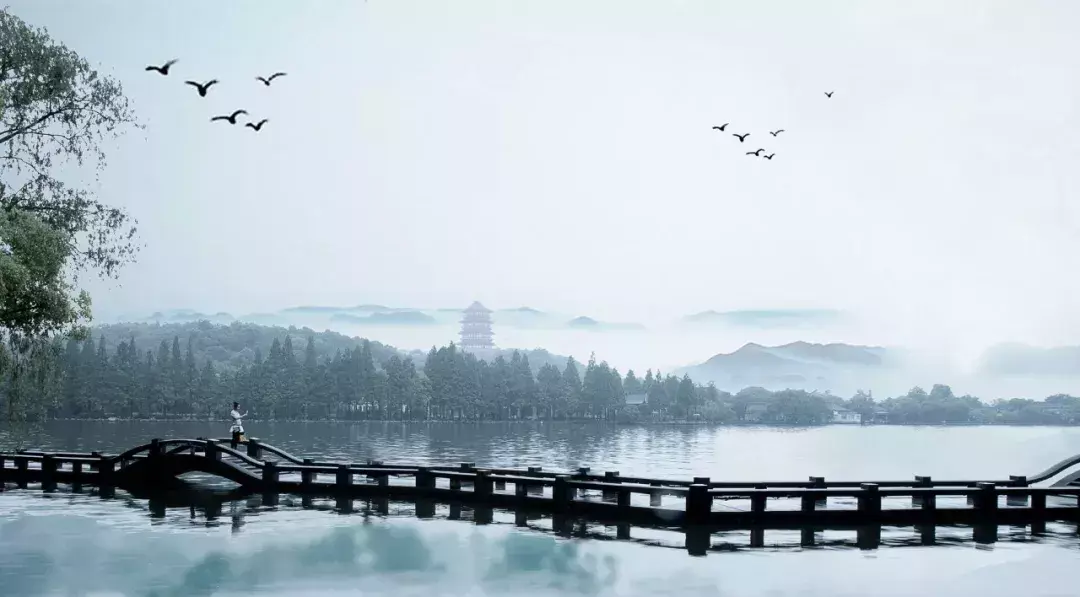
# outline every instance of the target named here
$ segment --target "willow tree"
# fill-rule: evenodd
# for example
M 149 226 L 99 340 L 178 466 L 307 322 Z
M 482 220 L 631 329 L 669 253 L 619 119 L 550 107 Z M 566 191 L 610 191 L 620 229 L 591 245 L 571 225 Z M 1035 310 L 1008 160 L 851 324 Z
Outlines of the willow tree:
M 90 296 L 79 287 L 80 276 L 89 273 L 114 279 L 122 265 L 132 261 L 139 247 L 135 244 L 136 222 L 123 210 L 100 202 L 89 188 L 68 182 L 82 178 L 80 171 L 88 167 L 98 171 L 106 165 L 102 142 L 138 125 L 118 82 L 95 71 L 84 58 L 51 38 L 45 29 L 33 28 L 4 8 L 0 13 L 0 342 L 1 398 L 5 399 L 7 418 L 20 418 L 38 411 L 24 386 L 53 361 L 50 357 L 57 335 L 84 333 L 91 317 Z M 38 395 L 44 395 L 46 388 L 38 386 Z

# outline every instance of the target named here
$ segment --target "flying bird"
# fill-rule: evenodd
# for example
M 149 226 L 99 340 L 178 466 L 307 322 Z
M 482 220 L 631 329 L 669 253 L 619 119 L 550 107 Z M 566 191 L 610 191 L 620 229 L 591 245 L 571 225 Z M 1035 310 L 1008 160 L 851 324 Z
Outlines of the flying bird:
M 209 88 L 213 85 L 218 83 L 220 81 L 214 79 L 202 84 L 195 81 L 185 81 L 185 84 L 191 85 L 197 88 L 200 97 L 205 97 Z
M 784 130 L 784 129 L 780 129 L 776 131 L 770 131 L 770 134 L 775 137 L 780 133 L 785 131 Z
M 750 155 L 759 156 L 760 158 L 760 153 L 765 149 L 761 148 L 757 150 L 752 152 L 747 152 L 746 155 Z
M 234 125 L 237 124 L 236 118 L 242 114 L 248 114 L 246 110 L 237 110 L 228 116 L 218 116 L 211 118 L 211 122 L 221 120 L 225 120 Z
M 288 73 L 281 72 L 277 72 L 273 74 L 268 78 L 260 77 L 256 77 L 257 80 L 265 84 L 263 85 L 269 86 L 274 79 L 281 76 L 284 76 Z
M 258 133 L 261 129 L 261 128 L 269 119 L 263 119 L 257 123 L 246 123 L 245 126 L 253 129 Z
M 774 157 L 775 153 L 763 156 L 760 156 L 770 160 Z
M 178 59 L 172 59 L 167 62 L 161 67 L 151 65 L 146 67 L 144 71 L 156 71 L 163 75 L 168 75 L 170 67 L 178 61 Z
M 712 129 L 718 130 L 722 132 L 724 131 L 727 125 L 731 123 L 725 123 L 724 125 L 718 126 L 713 126 Z
M 747 137 L 751 134 L 747 133 L 742 135 L 736 134 L 732 135 L 738 138 L 739 138 L 740 142 L 744 142 L 746 137 Z
M 831 91 L 829 92 L 825 92 L 825 94 L 827 97 L 831 98 L 833 94 L 836 91 Z

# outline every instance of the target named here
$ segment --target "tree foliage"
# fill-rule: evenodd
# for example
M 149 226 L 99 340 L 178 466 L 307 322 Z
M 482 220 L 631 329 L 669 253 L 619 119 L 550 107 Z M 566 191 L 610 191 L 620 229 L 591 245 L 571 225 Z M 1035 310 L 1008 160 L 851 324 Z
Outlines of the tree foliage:
M 120 83 L 95 71 L 84 58 L 52 39 L 44 29 L 31 27 L 5 9 L 0 11 L 0 336 L 11 342 L 17 356 L 25 354 L 35 340 L 62 331 L 72 331 L 90 318 L 90 298 L 78 289 L 78 275 L 89 270 L 111 278 L 136 255 L 135 222 L 124 210 L 97 201 L 90 189 L 69 184 L 71 169 L 91 164 L 100 169 L 105 165 L 103 141 L 136 124 Z

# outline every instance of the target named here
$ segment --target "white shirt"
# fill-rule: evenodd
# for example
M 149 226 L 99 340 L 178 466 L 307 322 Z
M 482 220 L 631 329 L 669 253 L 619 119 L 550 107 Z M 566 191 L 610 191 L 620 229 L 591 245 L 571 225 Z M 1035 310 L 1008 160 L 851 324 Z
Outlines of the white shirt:
M 242 422 L 241 420 L 242 416 L 237 409 L 233 409 L 230 414 L 230 415 L 234 422 L 234 426 L 241 426 Z

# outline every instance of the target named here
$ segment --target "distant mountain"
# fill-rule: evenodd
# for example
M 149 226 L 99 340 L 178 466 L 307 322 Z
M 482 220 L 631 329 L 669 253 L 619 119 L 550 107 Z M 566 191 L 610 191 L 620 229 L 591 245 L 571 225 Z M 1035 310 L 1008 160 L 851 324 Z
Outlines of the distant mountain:
M 770 328 L 787 327 L 811 327 L 839 323 L 844 317 L 844 312 L 828 309 L 778 309 L 774 310 L 739 310 L 720 312 L 710 310 L 686 316 L 680 322 L 689 325 L 723 325 L 741 327 Z
M 188 309 L 178 309 L 161 312 L 156 312 L 142 321 L 158 323 L 181 323 L 191 321 L 205 320 L 214 323 L 226 324 L 236 320 L 231 314 L 223 312 L 212 314 L 208 314 Z
M 1022 344 L 1013 343 L 997 345 L 987 350 L 976 365 L 976 370 L 981 374 L 1006 377 L 1080 377 L 1080 346 L 1036 347 Z
M 350 307 L 344 307 L 328 305 L 304 305 L 284 308 L 272 313 L 253 313 L 235 317 L 227 313 L 211 315 L 190 309 L 178 309 L 155 313 L 149 317 L 133 320 L 160 323 L 181 323 L 205 320 L 213 323 L 250 322 L 262 325 L 283 326 L 295 325 L 320 326 L 334 323 L 360 325 L 405 326 L 436 325 L 457 326 L 464 308 L 414 309 L 371 304 Z M 601 322 L 589 317 L 580 317 L 569 319 L 567 315 L 542 311 L 528 306 L 495 310 L 491 315 L 495 326 L 522 329 L 587 329 L 603 331 L 643 330 L 644 326 L 634 323 Z
M 516 308 L 500 309 L 495 312 L 506 313 L 515 313 L 526 314 L 543 315 L 543 312 L 526 306 Z
M 886 370 L 893 366 L 885 348 L 842 344 L 814 344 L 800 341 L 780 346 L 769 347 L 750 342 L 734 352 L 717 354 L 703 363 L 678 370 L 678 374 L 688 373 L 695 381 L 712 382 L 722 389 L 735 390 L 750 386 L 759 386 L 771 389 L 797 388 L 820 389 L 842 387 Z
M 397 311 L 393 312 L 378 312 L 363 316 L 342 313 L 338 313 L 331 316 L 331 321 L 351 324 L 366 325 L 397 326 L 401 325 L 416 326 L 436 325 L 438 322 L 434 317 L 418 311 Z
M 586 329 L 598 331 L 618 331 L 641 330 L 646 329 L 641 324 L 633 323 L 617 323 L 601 322 L 589 317 L 583 316 L 579 316 L 565 323 L 566 326 L 573 329 Z

